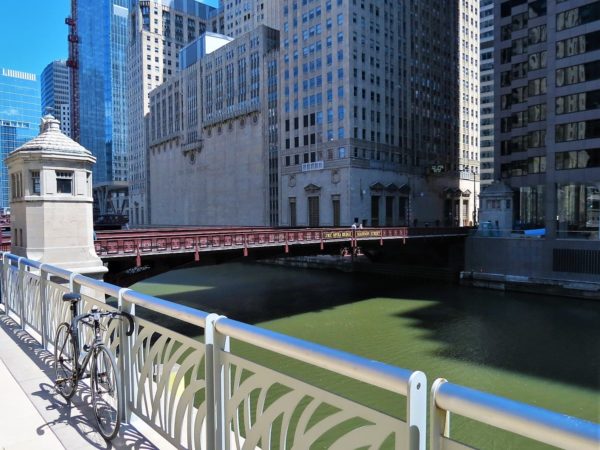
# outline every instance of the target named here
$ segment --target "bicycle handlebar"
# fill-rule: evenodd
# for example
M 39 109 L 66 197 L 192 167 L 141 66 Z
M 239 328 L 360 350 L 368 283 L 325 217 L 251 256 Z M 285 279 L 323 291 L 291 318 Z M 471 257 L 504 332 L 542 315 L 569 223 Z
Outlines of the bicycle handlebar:
M 114 311 L 112 312 L 93 312 L 81 314 L 74 318 L 72 324 L 73 328 L 76 328 L 77 323 L 81 322 L 87 325 L 92 325 L 86 319 L 92 318 L 95 314 L 97 318 L 103 317 L 110 317 L 109 324 L 112 319 L 125 317 L 128 322 L 128 329 L 126 332 L 126 336 L 131 336 L 134 331 L 134 322 L 133 318 L 129 313 L 123 312 L 118 312 Z

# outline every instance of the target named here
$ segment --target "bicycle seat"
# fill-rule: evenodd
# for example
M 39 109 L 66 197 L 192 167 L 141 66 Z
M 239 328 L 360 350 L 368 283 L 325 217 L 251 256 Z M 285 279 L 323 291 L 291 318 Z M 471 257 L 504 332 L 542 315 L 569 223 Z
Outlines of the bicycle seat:
M 63 301 L 67 302 L 67 301 L 72 303 L 72 304 L 76 303 L 81 300 L 81 295 L 78 293 L 67 293 L 62 296 Z

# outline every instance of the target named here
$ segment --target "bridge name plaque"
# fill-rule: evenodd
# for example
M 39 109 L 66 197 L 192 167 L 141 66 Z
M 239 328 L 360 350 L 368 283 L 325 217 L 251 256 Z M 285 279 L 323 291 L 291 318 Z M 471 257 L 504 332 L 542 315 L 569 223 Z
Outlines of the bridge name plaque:
M 353 230 L 349 230 L 345 231 L 327 231 L 323 232 L 323 239 L 349 239 L 353 237 Z M 374 238 L 382 236 L 382 230 L 355 230 L 355 238 Z

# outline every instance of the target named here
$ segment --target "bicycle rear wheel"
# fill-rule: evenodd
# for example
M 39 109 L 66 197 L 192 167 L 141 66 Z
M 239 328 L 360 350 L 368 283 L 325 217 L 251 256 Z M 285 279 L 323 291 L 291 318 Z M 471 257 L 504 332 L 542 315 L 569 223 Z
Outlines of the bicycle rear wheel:
M 55 336 L 54 345 L 55 377 L 55 384 L 56 388 L 65 399 L 70 399 L 76 391 L 78 381 L 76 375 L 76 355 L 75 344 L 69 323 L 63 322 L 58 326 Z
M 121 421 L 121 407 L 120 380 L 114 355 L 104 346 L 100 345 L 94 349 L 94 354 L 92 355 L 91 378 L 91 387 L 94 411 L 100 433 L 107 440 L 112 440 L 118 432 Z

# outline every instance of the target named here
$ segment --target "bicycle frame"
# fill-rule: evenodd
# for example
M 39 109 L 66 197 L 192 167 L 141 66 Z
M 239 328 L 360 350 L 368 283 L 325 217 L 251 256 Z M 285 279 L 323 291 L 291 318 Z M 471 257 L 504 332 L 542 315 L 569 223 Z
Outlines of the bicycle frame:
M 75 353 L 74 358 L 74 368 L 73 372 L 76 379 L 73 381 L 79 380 L 84 378 L 85 370 L 88 365 L 92 355 L 97 348 L 104 345 L 104 343 L 100 336 L 100 317 L 92 317 L 93 323 L 81 321 L 83 315 L 74 317 L 71 322 L 71 328 L 70 332 L 72 335 Z M 80 357 L 82 353 L 80 336 L 80 331 L 77 325 L 79 322 L 94 329 L 94 337 L 92 342 L 89 346 L 89 350 L 83 350 L 84 355 L 83 360 L 80 361 Z

